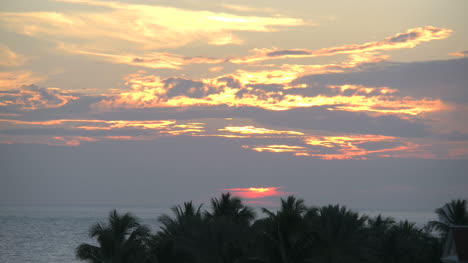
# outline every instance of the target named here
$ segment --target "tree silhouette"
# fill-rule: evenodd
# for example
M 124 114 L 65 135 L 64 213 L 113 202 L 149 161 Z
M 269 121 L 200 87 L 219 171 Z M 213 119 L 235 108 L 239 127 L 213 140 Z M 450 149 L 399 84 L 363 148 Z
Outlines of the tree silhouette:
M 449 203 L 447 203 L 443 206 L 435 210 L 435 212 L 438 216 L 438 221 L 430 221 L 428 224 L 429 228 L 438 231 L 442 236 L 444 240 L 448 233 L 451 226 L 462 225 L 468 225 L 468 215 L 467 204 L 466 200 L 456 199 L 458 200 L 453 200 Z
M 228 192 L 219 197 L 211 198 L 209 210 L 201 211 L 202 205 L 195 207 L 191 201 L 172 208 L 173 215 L 162 214 L 158 219 L 161 224 L 160 230 L 154 235 L 131 214 L 120 214 L 115 210 L 111 211 L 107 223 L 99 223 L 91 226 L 89 236 L 97 239 L 97 245 L 81 244 L 76 250 L 76 255 L 79 259 L 93 263 L 265 263 L 354 263 L 361 262 L 384 263 L 439 263 L 442 249 L 440 239 L 406 221 L 395 222 L 392 218 L 387 218 L 380 215 L 372 218 L 359 214 L 339 205 L 331 205 L 320 207 L 307 207 L 302 199 L 291 196 L 281 200 L 281 205 L 277 212 L 262 208 L 267 217 L 256 220 L 252 208 L 245 206 L 239 198 L 233 196 Z M 445 235 L 448 228 L 452 225 L 467 225 L 466 200 L 454 200 L 435 211 L 441 220 L 430 222 L 431 226 Z
M 360 216 L 359 214 L 349 210 L 346 207 L 337 205 L 329 205 L 318 208 L 307 216 L 307 220 L 312 227 L 312 231 L 315 237 L 316 253 L 314 257 L 315 262 L 331 263 L 348 262 L 366 262 L 370 260 L 366 231 L 364 227 L 367 220 L 367 216 Z
M 234 197 L 229 193 L 222 194 L 220 198 L 211 198 L 211 211 L 205 211 L 205 214 L 208 219 L 217 218 L 222 218 L 220 217 L 228 218 L 242 224 L 249 224 L 255 219 L 255 214 L 253 210 L 249 207 L 244 206 L 241 201 L 238 197 Z
M 177 206 L 173 208 L 174 218 L 167 215 L 163 215 L 158 219 L 162 224 L 161 230 L 153 239 L 153 250 L 157 257 L 162 263 L 167 262 L 215 263 L 219 262 L 230 263 L 250 262 L 250 247 L 253 243 L 251 237 L 252 233 L 250 225 L 253 220 L 255 215 L 251 208 L 244 206 L 239 198 L 231 196 L 230 193 L 222 194 L 220 198 L 211 198 L 211 210 L 200 213 L 200 205 L 196 210 L 191 202 L 185 203 L 183 207 Z
M 267 218 L 258 222 L 255 227 L 263 233 L 263 241 L 265 245 L 264 250 L 264 256 L 271 262 L 279 262 L 284 263 L 301 262 L 307 259 L 310 252 L 310 237 L 311 237 L 303 218 L 307 210 L 303 199 L 297 199 L 293 196 L 288 196 L 286 200 L 281 199 L 281 207 L 276 213 L 264 208 L 261 210 L 269 216 Z
M 141 225 L 135 217 L 129 213 L 121 215 L 114 209 L 109 215 L 107 224 L 98 223 L 92 226 L 89 231 L 89 237 L 97 239 L 99 246 L 84 243 L 78 246 L 76 253 L 77 258 L 92 263 L 104 263 L 108 262 L 117 263 L 138 263 L 155 262 L 147 253 L 147 246 L 150 236 L 150 231 L 148 227 Z

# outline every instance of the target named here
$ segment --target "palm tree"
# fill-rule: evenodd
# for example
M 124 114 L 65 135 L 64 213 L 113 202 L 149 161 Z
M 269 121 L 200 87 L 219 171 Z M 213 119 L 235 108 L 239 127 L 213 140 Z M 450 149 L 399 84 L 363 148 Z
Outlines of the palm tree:
M 444 240 L 447 235 L 451 226 L 462 225 L 468 225 L 468 215 L 467 204 L 466 200 L 456 199 L 458 200 L 453 200 L 449 203 L 447 203 L 443 206 L 435 210 L 435 212 L 438 216 L 439 220 L 437 221 L 429 221 L 428 225 L 430 229 L 434 229 L 440 233 Z
M 380 261 L 377 262 L 385 262 L 386 255 L 392 250 L 387 247 L 388 245 L 388 240 L 389 234 L 391 230 L 395 225 L 395 220 L 390 217 L 384 217 L 379 214 L 378 216 L 373 218 L 369 218 L 368 221 L 367 228 L 368 242 L 373 252 L 372 254 Z
M 159 217 L 158 221 L 162 224 L 161 229 L 151 240 L 151 254 L 158 258 L 159 261 L 163 263 L 168 262 L 174 263 L 179 262 L 195 262 L 196 256 L 193 252 L 197 250 L 198 243 L 197 240 L 201 230 L 203 230 L 204 218 L 201 212 L 202 204 L 196 208 L 191 201 L 183 203 L 183 206 L 178 205 L 171 208 L 174 215 L 174 217 L 164 214 Z
M 233 197 L 229 193 L 222 194 L 220 198 L 211 198 L 211 211 L 200 212 L 201 206 L 195 208 L 191 202 L 185 203 L 183 207 L 177 206 L 173 208 L 174 218 L 164 214 L 158 219 L 162 224 L 161 231 L 153 238 L 152 249 L 162 263 L 166 262 L 215 263 L 220 262 L 229 263 L 252 262 L 249 254 L 250 248 L 253 245 L 250 238 L 251 232 L 250 225 L 255 215 L 251 208 L 244 206 L 239 198 Z
M 171 208 L 176 218 L 172 218 L 166 214 L 161 215 L 158 220 L 162 225 L 161 229 L 163 234 L 170 235 L 175 235 L 179 233 L 183 233 L 190 229 L 191 225 L 199 223 L 203 220 L 201 210 L 202 204 L 197 208 L 193 205 L 192 201 L 188 202 L 185 202 L 183 206 L 178 205 Z
M 229 193 L 222 194 L 220 198 L 211 198 L 211 212 L 205 211 L 206 217 L 210 219 L 213 218 L 222 218 L 220 217 L 228 218 L 237 222 L 247 224 L 249 225 L 255 218 L 255 212 L 249 207 L 244 206 L 241 201 L 238 197 L 234 197 Z
M 115 210 L 112 210 L 109 215 L 107 224 L 98 223 L 92 226 L 89 231 L 90 238 L 96 238 L 99 246 L 96 246 L 84 243 L 78 246 L 76 250 L 76 256 L 80 259 L 92 263 L 130 263 L 139 262 L 143 263 L 150 262 L 155 262 L 147 255 L 147 246 L 150 236 L 150 231 L 148 227 L 140 224 L 136 218 L 128 212 L 122 215 Z
M 406 220 L 393 225 L 382 237 L 381 240 L 382 247 L 378 256 L 379 262 L 386 263 L 419 263 L 440 262 L 441 250 L 440 244 L 438 240 L 422 230 L 417 228 L 414 223 L 410 223 Z
M 255 213 L 251 208 L 244 205 L 239 197 L 233 197 L 229 192 L 221 195 L 221 198 L 210 198 L 211 207 L 210 211 L 205 211 L 206 223 L 205 230 L 200 237 L 205 250 L 205 262 L 248 262 L 251 258 L 251 250 L 254 245 L 252 241 L 252 230 L 250 226 L 255 218 Z
M 264 252 L 264 257 L 268 258 L 272 262 L 290 263 L 295 262 L 301 262 L 307 259 L 310 251 L 310 234 L 304 222 L 304 215 L 307 211 L 307 208 L 304 204 L 304 200 L 295 198 L 294 196 L 288 196 L 286 200 L 281 199 L 281 208 L 275 213 L 263 208 L 262 211 L 268 215 L 268 218 L 258 221 L 254 227 L 263 234 Z
M 315 262 L 331 263 L 348 262 L 365 262 L 369 260 L 369 253 L 367 243 L 367 237 L 365 228 L 365 224 L 367 220 L 367 216 L 360 216 L 359 214 L 349 210 L 345 207 L 341 207 L 338 205 L 329 205 L 317 209 L 306 218 L 313 229 L 315 240 L 316 253 L 314 256 Z

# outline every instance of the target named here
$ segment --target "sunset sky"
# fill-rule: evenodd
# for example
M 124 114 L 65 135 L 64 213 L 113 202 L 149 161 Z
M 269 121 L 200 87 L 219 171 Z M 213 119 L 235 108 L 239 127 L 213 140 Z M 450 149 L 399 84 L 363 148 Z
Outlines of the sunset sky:
M 185 201 L 206 202 L 210 197 L 229 191 L 253 205 L 275 205 L 281 196 L 295 194 L 313 204 L 338 203 L 362 209 L 433 209 L 454 198 L 468 198 L 468 21 L 466 17 L 468 2 L 464 0 L 322 1 L 206 1 L 181 0 L 175 1 L 141 0 L 125 1 L 83 0 L 15 0 L 0 3 L 0 204 L 95 204 L 172 205 Z

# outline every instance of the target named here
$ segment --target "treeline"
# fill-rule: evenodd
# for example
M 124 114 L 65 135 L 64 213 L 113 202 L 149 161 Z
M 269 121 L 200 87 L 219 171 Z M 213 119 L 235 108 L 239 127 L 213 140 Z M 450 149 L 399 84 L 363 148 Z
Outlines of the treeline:
M 373 217 L 362 215 L 339 205 L 331 205 L 320 207 L 307 207 L 303 200 L 290 196 L 281 200 L 281 207 L 275 212 L 262 208 L 267 217 L 255 220 L 256 216 L 252 208 L 245 206 L 240 199 L 227 193 L 212 199 L 208 210 L 202 210 L 201 206 L 195 207 L 191 201 L 172 208 L 173 215 L 163 215 L 158 218 L 162 228 L 153 235 L 147 226 L 143 225 L 130 213 L 120 214 L 115 210 L 110 213 L 107 223 L 97 223 L 90 228 L 89 236 L 97 239 L 97 246 L 89 244 L 81 244 L 76 250 L 76 255 L 79 259 L 93 263 L 276 263 L 344 263 L 363 262 L 386 263 L 423 263 L 440 262 L 443 244 L 450 225 L 468 225 L 468 214 L 465 200 L 455 200 L 436 210 L 440 221 L 431 221 L 422 229 L 407 221 L 396 222 L 393 218 L 379 216 Z M 439 231 L 439 236 L 430 235 L 432 230 Z

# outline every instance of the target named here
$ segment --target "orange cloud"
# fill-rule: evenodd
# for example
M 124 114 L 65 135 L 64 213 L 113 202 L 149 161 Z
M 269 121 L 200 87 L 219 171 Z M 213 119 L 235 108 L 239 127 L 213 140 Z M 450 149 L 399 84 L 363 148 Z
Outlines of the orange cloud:
M 225 131 L 234 133 L 247 134 L 273 134 L 292 135 L 304 135 L 304 133 L 296 131 L 290 131 L 274 130 L 262 128 L 258 128 L 253 126 L 228 126 L 223 129 L 218 129 L 218 131 Z
M 32 85 L 28 86 L 23 86 L 18 89 L 13 89 L 6 91 L 0 91 L 0 106 L 11 107 L 17 107 L 22 110 L 33 110 L 47 108 L 57 108 L 62 106 L 73 100 L 77 100 L 78 96 L 72 94 L 67 91 L 56 88 L 42 88 Z
M 25 86 L 42 82 L 45 78 L 46 77 L 39 76 L 35 73 L 27 71 L 10 71 L 8 72 L 0 72 L 0 90 L 5 90 L 16 89 L 22 86 Z
M 81 144 L 107 140 L 118 140 L 151 141 L 163 136 L 222 137 L 228 139 L 232 139 L 246 149 L 261 153 L 266 152 L 328 160 L 345 159 L 361 160 L 366 159 L 395 158 L 435 159 L 468 159 L 468 141 L 446 141 L 428 138 L 407 138 L 368 134 L 332 134 L 321 131 L 305 130 L 299 131 L 291 130 L 269 129 L 250 125 L 234 126 L 225 124 L 225 128 L 218 128 L 223 121 L 219 119 L 215 121 L 210 119 L 195 121 L 156 120 L 137 121 L 117 120 L 106 120 L 64 119 L 41 121 L 28 121 L 8 119 L 0 119 L 0 130 L 11 130 L 20 129 L 25 130 L 39 126 L 43 126 L 66 129 L 70 131 L 79 131 L 80 136 L 32 135 L 0 134 L 0 143 L 34 143 L 54 145 L 77 146 Z M 150 130 L 144 135 L 133 136 L 135 130 Z M 87 133 L 96 130 L 106 130 L 102 134 L 98 133 Z M 239 119 L 235 121 L 238 125 L 242 120 L 250 124 L 250 120 Z M 257 145 L 255 139 L 262 139 L 263 145 Z M 232 119 L 225 119 L 225 123 L 231 123 Z M 249 139 L 242 143 L 241 139 Z M 118 131 L 115 135 L 111 132 Z
M 60 136 L 56 137 L 53 137 L 53 139 L 61 141 L 66 145 L 69 146 L 79 146 L 83 141 L 88 142 L 94 142 L 98 141 L 98 139 L 89 137 L 81 136 Z
M 237 196 L 248 199 L 254 199 L 263 198 L 271 196 L 281 196 L 289 194 L 278 189 L 284 188 L 282 187 L 251 187 L 249 188 L 241 188 L 223 189 L 223 191 L 228 191 Z
M 30 125 L 51 126 L 64 127 L 73 129 L 92 130 L 107 130 L 128 128 L 143 129 L 166 130 L 175 130 L 179 129 L 183 130 L 188 128 L 193 129 L 203 129 L 203 123 L 176 124 L 175 120 L 146 120 L 141 121 L 125 120 L 104 120 L 70 119 L 63 119 L 44 121 L 26 121 L 6 119 L 0 119 L 0 123 L 4 122 L 17 125 Z
M 452 53 L 451 53 L 448 55 L 462 57 L 467 57 L 468 55 L 468 50 L 463 50 L 465 51 L 460 51 Z

